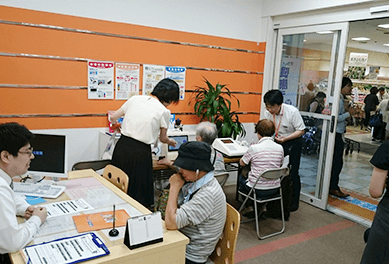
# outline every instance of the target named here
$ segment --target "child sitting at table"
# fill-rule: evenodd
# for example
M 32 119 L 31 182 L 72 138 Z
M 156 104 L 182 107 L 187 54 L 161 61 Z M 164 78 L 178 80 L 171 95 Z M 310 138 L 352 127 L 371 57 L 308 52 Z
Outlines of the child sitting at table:
M 5 123 L 0 125 L 0 217 L 1 221 L 0 230 L 0 263 L 10 263 L 8 254 L 22 249 L 32 240 L 38 231 L 41 224 L 46 220 L 47 214 L 47 210 L 42 207 L 38 207 L 30 206 L 25 200 L 23 196 L 16 195 L 12 190 L 13 184 L 12 177 L 21 175 L 27 172 L 30 162 L 34 157 L 30 143 L 31 140 L 34 136 L 26 127 L 16 123 Z M 19 224 L 17 220 L 17 215 L 23 216 L 27 220 L 25 223 Z

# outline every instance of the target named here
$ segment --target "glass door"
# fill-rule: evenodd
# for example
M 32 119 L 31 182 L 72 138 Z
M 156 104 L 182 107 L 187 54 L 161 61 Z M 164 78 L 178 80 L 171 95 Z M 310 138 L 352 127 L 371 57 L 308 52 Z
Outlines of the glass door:
M 327 204 L 331 171 L 333 150 L 335 139 L 337 116 L 340 100 L 340 92 L 348 33 L 348 23 L 340 23 L 307 27 L 284 29 L 279 29 L 277 38 L 275 68 L 273 81 L 273 87 L 278 87 L 284 96 L 284 103 L 293 105 L 299 109 L 306 126 L 306 132 L 303 136 L 303 145 L 299 173 L 301 180 L 301 194 L 300 199 L 325 210 Z

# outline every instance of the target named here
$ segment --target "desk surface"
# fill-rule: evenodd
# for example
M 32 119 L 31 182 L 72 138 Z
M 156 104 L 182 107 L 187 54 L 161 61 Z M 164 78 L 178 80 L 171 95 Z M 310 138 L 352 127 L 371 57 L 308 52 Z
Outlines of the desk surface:
M 163 242 L 131 250 L 123 244 L 123 238 L 112 241 L 101 231 L 96 232 L 104 241 L 110 251 L 110 255 L 86 261 L 86 263 L 167 263 L 185 263 L 185 252 L 186 246 L 189 242 L 188 238 L 178 231 L 172 231 L 166 230 L 164 222 L 162 222 L 164 230 Z M 77 181 L 71 181 L 75 179 L 92 178 L 97 179 L 90 181 L 98 184 L 100 189 L 110 193 L 114 193 L 116 195 L 111 195 L 110 200 L 120 200 L 123 202 L 122 206 L 131 206 L 132 210 L 136 210 L 141 214 L 148 214 L 150 211 L 105 179 L 90 169 L 86 170 L 76 171 L 69 172 L 69 177 L 67 181 L 63 181 L 63 183 L 71 184 Z M 71 233 L 75 236 L 74 232 L 77 232 L 75 225 L 71 232 L 59 232 L 55 234 L 51 234 L 43 237 L 51 240 L 67 236 Z M 13 263 L 19 264 L 24 262 L 19 251 L 15 253 L 10 254 Z M 70 199 L 66 192 L 56 199 L 47 199 L 47 203 Z M 96 211 L 108 211 L 107 208 L 101 208 L 94 207 Z M 65 219 L 61 218 L 60 221 Z

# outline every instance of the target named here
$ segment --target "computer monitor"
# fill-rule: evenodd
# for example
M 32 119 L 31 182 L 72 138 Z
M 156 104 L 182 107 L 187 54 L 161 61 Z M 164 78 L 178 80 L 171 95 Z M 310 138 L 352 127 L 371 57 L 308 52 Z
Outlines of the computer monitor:
M 44 176 L 48 177 L 61 178 L 67 178 L 67 157 L 66 136 L 57 134 L 39 134 L 37 133 L 30 143 L 33 148 L 33 153 L 35 157 L 30 163 L 30 167 L 28 171 L 28 176 Z
M 169 138 L 174 139 L 177 143 L 175 147 L 169 145 L 168 147 L 168 151 L 170 152 L 174 151 L 178 151 L 179 148 L 183 143 L 188 142 L 188 135 L 181 135 L 177 136 L 169 136 Z

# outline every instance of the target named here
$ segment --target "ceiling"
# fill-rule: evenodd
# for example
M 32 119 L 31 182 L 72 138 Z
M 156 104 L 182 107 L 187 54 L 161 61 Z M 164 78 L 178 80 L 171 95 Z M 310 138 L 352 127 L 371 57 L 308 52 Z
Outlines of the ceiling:
M 373 51 L 385 53 L 389 53 L 389 46 L 382 46 L 389 43 L 389 29 L 385 29 L 377 28 L 377 25 L 382 24 L 389 24 L 389 18 L 384 18 L 380 19 L 367 20 L 352 22 L 351 21 L 349 31 L 348 42 L 347 47 L 351 47 L 361 49 Z M 371 39 L 366 42 L 360 42 L 350 39 L 356 37 L 367 37 Z

